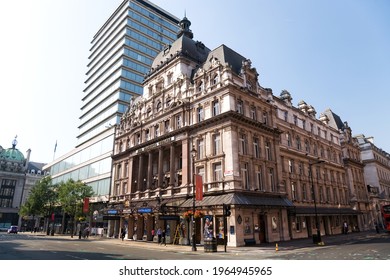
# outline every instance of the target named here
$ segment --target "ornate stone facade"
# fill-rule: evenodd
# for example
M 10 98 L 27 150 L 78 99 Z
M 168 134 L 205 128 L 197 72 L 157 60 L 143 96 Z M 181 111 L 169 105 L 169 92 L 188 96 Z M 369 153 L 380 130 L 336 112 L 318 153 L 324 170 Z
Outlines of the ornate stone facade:
M 122 213 L 120 224 L 112 222 L 110 227 L 111 235 L 117 235 L 119 228 L 126 227 L 130 239 L 153 240 L 152 231 L 160 227 L 166 229 L 169 241 L 174 242 L 176 238 L 176 229 L 181 229 L 180 242 L 189 244 L 192 225 L 186 221 L 184 213 L 192 209 L 194 191 L 192 173 L 201 175 L 203 182 L 202 188 L 204 199 L 195 203 L 203 218 L 196 218 L 196 241 L 201 244 L 206 237 L 205 226 L 221 245 L 224 240 L 224 227 L 227 227 L 227 245 L 240 246 L 250 243 L 270 242 L 289 239 L 287 209 L 292 206 L 284 187 L 279 181 L 281 171 L 278 165 L 280 131 L 274 122 L 276 110 L 270 99 L 272 95 L 269 90 L 261 87 L 258 80 L 258 73 L 249 60 L 223 45 L 211 51 L 201 43 L 191 39 L 188 22 L 185 18 L 181 23 L 184 31 L 177 41 L 158 55 L 144 83 L 144 95 L 133 101 L 129 110 L 123 117 L 116 133 L 114 160 L 114 183 L 112 191 L 111 207 Z M 231 205 L 232 214 L 224 225 L 223 205 Z M 192 157 L 190 152 L 196 150 L 196 156 Z

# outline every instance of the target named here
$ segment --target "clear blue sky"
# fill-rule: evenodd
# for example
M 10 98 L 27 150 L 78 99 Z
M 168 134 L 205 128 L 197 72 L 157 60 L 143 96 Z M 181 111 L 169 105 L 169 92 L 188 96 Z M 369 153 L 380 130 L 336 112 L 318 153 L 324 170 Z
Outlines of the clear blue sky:
M 260 85 L 271 88 L 277 97 L 284 88 L 290 92 L 295 106 L 302 100 L 315 107 L 317 115 L 329 108 L 350 124 L 354 135 L 361 134 L 374 137 L 375 144 L 390 153 L 390 126 L 387 115 L 390 99 L 390 0 L 329 0 L 325 1 L 297 0 L 248 0 L 244 1 L 230 0 L 168 0 L 151 1 L 180 18 L 186 14 L 190 21 L 195 40 L 201 41 L 212 50 L 223 43 L 251 60 L 259 73 Z M 0 144 L 5 148 L 10 147 L 14 136 L 18 135 L 18 149 L 24 153 L 28 149 L 32 149 L 31 160 L 41 162 L 53 161 L 54 144 L 58 141 L 56 158 L 75 148 L 79 122 L 80 109 L 91 40 L 95 33 L 123 0 L 112 0 L 26 0 L 12 1 L 0 0 L 0 32 L 2 39 L 0 46 Z

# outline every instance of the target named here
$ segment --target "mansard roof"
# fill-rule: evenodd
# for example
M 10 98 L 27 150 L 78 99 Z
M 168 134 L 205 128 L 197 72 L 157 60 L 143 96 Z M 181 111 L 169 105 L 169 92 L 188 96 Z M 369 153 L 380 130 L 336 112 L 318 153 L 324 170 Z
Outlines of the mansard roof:
M 208 69 L 212 64 L 213 63 L 213 59 L 217 59 L 222 65 L 226 65 L 226 64 L 230 66 L 233 72 L 237 74 L 239 74 L 241 70 L 243 61 L 247 60 L 247 59 L 233 50 L 226 46 L 227 45 L 222 44 L 222 45 L 218 47 L 209 53 L 206 61 L 203 66 L 204 69 Z
M 183 56 L 188 58 L 199 64 L 205 63 L 207 57 L 210 50 L 201 42 L 192 40 L 192 39 L 185 35 L 183 35 L 170 45 L 166 46 L 166 48 L 158 54 L 154 60 L 152 65 L 151 72 L 153 72 L 160 67 L 174 58 L 178 56 Z
M 325 114 L 328 118 L 330 122 L 330 126 L 336 129 L 343 129 L 345 126 L 344 122 L 341 120 L 340 116 L 339 116 L 332 111 L 330 110 L 332 109 L 328 109 L 322 114 Z

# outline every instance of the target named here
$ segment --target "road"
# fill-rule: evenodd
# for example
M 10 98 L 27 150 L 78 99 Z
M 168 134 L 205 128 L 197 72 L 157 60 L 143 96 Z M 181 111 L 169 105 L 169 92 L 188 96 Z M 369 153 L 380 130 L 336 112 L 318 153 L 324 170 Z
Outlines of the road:
M 267 244 L 263 246 L 234 248 L 228 247 L 225 253 L 223 246 L 218 246 L 218 252 L 210 253 L 205 253 L 203 247 L 199 246 L 197 252 L 192 252 L 190 246 L 180 246 L 176 245 L 160 246 L 154 243 L 123 241 L 116 239 L 96 238 L 92 237 L 88 239 L 69 238 L 71 236 L 48 236 L 41 234 L 34 234 L 24 233 L 14 234 L 0 233 L 0 260 L 195 260 L 255 260 L 259 259 L 274 260 L 390 260 L 390 235 L 385 233 L 379 234 L 359 234 L 347 236 L 334 236 L 325 240 L 325 246 L 312 245 L 309 239 L 283 242 L 278 245 L 278 251 L 273 244 Z

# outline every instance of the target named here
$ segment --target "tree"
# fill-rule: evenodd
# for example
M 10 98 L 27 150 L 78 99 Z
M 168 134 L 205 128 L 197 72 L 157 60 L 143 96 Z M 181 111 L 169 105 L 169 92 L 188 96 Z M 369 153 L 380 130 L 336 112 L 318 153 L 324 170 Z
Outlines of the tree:
M 50 176 L 46 176 L 40 180 L 36 182 L 36 183 L 31 190 L 30 194 L 27 200 L 24 205 L 20 208 L 19 214 L 23 216 L 30 215 L 34 217 L 39 215 L 42 216 L 48 216 L 53 210 L 57 200 L 56 189 L 55 191 L 56 186 L 52 184 L 52 180 Z
M 60 183 L 58 189 L 58 194 L 59 202 L 61 205 L 64 212 L 70 215 L 73 219 L 71 232 L 72 238 L 75 229 L 74 225 L 76 221 L 85 216 L 82 211 L 82 207 L 84 198 L 93 196 L 93 192 L 92 188 L 81 181 L 74 181 L 73 179 L 69 179 L 68 181 Z

